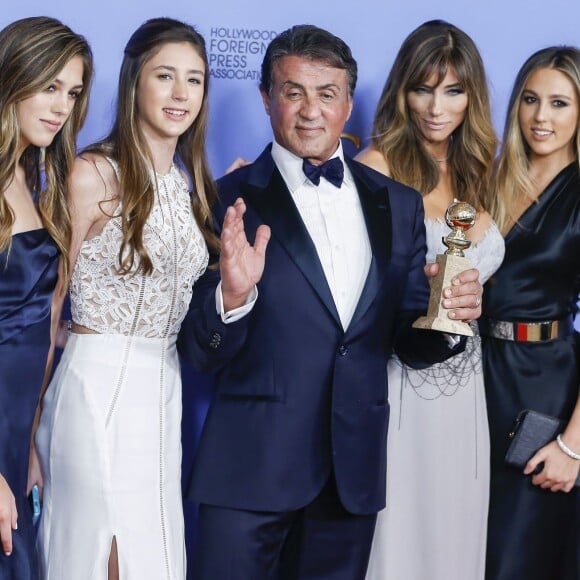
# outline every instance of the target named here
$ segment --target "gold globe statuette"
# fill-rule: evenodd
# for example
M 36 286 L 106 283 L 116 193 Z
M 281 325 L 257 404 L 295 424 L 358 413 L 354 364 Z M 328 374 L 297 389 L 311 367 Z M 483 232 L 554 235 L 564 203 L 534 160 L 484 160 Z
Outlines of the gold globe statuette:
M 470 241 L 466 239 L 465 232 L 474 225 L 476 217 L 476 211 L 474 207 L 465 202 L 454 201 L 447 209 L 445 217 L 447 225 L 452 229 L 451 234 L 441 239 L 448 249 L 444 254 L 436 255 L 436 262 L 439 266 L 439 273 L 430 280 L 431 291 L 427 315 L 419 318 L 413 324 L 413 328 L 431 329 L 449 333 L 473 336 L 473 331 L 467 323 L 450 319 L 447 315 L 449 311 L 442 306 L 442 289 L 451 286 L 451 280 L 457 275 L 471 267 L 469 260 L 465 257 L 463 251 L 471 245 Z

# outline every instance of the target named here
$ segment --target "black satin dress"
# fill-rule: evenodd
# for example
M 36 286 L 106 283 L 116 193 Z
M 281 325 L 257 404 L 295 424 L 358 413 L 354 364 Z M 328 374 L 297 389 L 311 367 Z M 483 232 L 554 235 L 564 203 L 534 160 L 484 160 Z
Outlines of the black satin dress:
M 509 443 L 508 434 L 518 413 L 524 409 L 532 409 L 568 420 L 579 396 L 580 372 L 580 341 L 577 333 L 565 338 L 545 342 L 527 343 L 488 338 L 483 338 L 483 363 L 491 441 L 491 485 L 486 580 L 576 580 L 580 578 L 579 495 L 576 490 L 568 494 L 543 490 L 531 484 L 531 478 L 515 468 L 504 465 L 504 457 Z M 506 251 L 503 264 L 485 286 L 483 315 L 495 320 L 533 322 L 563 319 L 576 314 L 580 283 L 580 175 L 577 162 L 562 170 L 506 236 Z
M 44 228 L 13 235 L 10 250 L 0 253 L 0 472 L 7 481 L 15 495 L 18 513 L 18 530 L 13 531 L 13 554 L 7 557 L 0 548 L 0 580 L 38 580 L 35 553 L 35 532 L 32 522 L 32 513 L 26 495 L 30 434 L 39 394 L 45 370 L 50 340 L 50 309 L 52 295 L 57 279 L 58 252 L 56 246 Z

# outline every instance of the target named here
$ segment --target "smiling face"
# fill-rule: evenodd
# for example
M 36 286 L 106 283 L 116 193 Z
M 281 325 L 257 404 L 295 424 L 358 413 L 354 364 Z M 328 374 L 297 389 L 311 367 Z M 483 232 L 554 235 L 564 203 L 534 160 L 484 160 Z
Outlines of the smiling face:
M 263 102 L 270 119 L 275 138 L 278 144 L 300 157 L 308 159 L 315 164 L 320 164 L 329 159 L 338 147 L 340 136 L 351 113 L 353 103 L 349 95 L 346 70 L 333 67 L 323 61 L 312 60 L 296 56 L 285 56 L 274 63 L 272 70 L 272 80 L 270 95 L 262 91 Z
M 169 141 L 176 143 L 179 136 L 183 134 L 195 121 L 202 105 L 204 94 L 204 77 L 206 73 L 204 63 L 194 46 L 187 42 L 164 44 L 144 65 L 139 77 L 137 88 L 137 104 L 139 124 L 146 138 L 151 141 Z
M 551 156 L 560 159 L 560 164 L 564 166 L 572 162 L 574 158 L 574 138 L 578 130 L 579 120 L 579 98 L 574 86 L 570 79 L 563 73 L 558 70 L 547 68 L 540 68 L 532 73 L 525 84 L 521 98 L 518 117 L 522 134 L 530 149 L 530 159 Z
M 79 56 L 74 56 L 64 67 L 46 88 L 30 97 L 16 103 L 16 113 L 20 131 L 21 147 L 22 151 L 30 145 L 38 147 L 48 147 L 69 117 L 78 98 L 83 88 L 83 59 Z
M 466 115 L 468 104 L 468 97 L 458 80 L 453 69 L 449 68 L 443 80 L 439 83 L 436 75 L 432 74 L 426 81 L 409 91 L 406 96 L 407 103 L 411 119 L 419 130 L 427 149 L 448 144 L 451 136 L 464 120 Z

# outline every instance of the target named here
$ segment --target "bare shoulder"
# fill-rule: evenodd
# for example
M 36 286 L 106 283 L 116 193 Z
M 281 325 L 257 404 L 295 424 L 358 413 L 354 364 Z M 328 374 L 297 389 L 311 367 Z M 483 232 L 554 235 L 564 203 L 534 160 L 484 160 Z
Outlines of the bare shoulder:
M 477 211 L 476 222 L 478 222 L 480 226 L 483 230 L 487 231 L 492 224 L 493 220 L 491 216 L 487 211 L 483 210 Z
M 101 200 L 106 199 L 103 193 L 105 189 L 110 190 L 117 182 L 117 178 L 114 170 L 111 164 L 101 155 L 92 153 L 90 154 L 83 154 L 75 159 L 70 179 L 71 190 L 74 191 L 92 192 L 92 195 L 97 195 Z
M 388 163 L 383 154 L 371 145 L 360 152 L 355 158 L 356 160 L 389 177 L 390 177 L 390 168 Z
M 82 222 L 93 224 L 100 221 L 104 218 L 108 219 L 119 203 L 119 188 L 116 173 L 109 161 L 102 155 L 91 153 L 79 155 L 75 160 L 69 180 L 69 200 L 73 221 Z

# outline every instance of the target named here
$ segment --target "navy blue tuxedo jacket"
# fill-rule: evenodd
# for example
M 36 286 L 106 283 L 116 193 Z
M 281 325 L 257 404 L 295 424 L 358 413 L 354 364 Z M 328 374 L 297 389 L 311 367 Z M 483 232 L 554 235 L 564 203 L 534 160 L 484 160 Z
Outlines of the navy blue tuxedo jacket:
M 245 229 L 251 241 L 259 224 L 268 224 L 273 232 L 267 250 L 264 274 L 258 285 L 259 296 L 251 313 L 234 324 L 224 325 L 217 315 L 214 296 L 219 274 L 209 270 L 195 285 L 191 306 L 180 335 L 179 349 L 198 369 L 216 371 L 215 391 L 202 434 L 188 495 L 198 502 L 233 508 L 262 511 L 287 511 L 303 507 L 316 497 L 334 469 L 339 495 L 346 510 L 359 515 L 379 511 L 385 504 L 386 441 L 389 411 L 387 397 L 387 357 L 394 351 L 412 366 L 425 366 L 454 354 L 440 333 L 411 329 L 411 322 L 426 311 L 429 289 L 424 273 L 425 239 L 423 206 L 420 194 L 352 160 L 346 159 L 358 188 L 372 251 L 371 268 L 349 328 L 343 329 L 313 243 L 267 148 L 256 162 L 219 180 L 221 202 L 216 211 L 216 223 L 221 223 L 225 210 L 239 195 L 246 201 Z

